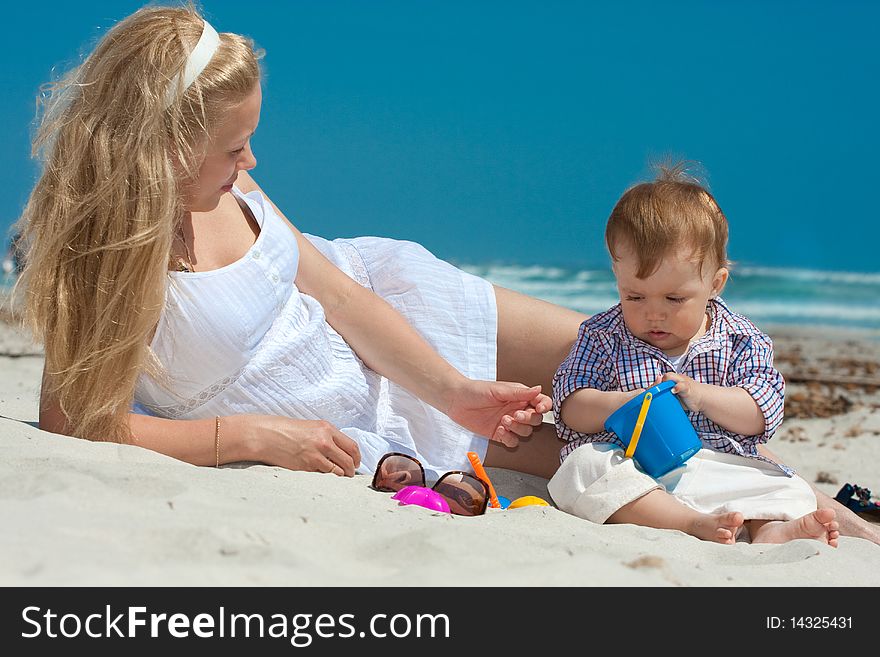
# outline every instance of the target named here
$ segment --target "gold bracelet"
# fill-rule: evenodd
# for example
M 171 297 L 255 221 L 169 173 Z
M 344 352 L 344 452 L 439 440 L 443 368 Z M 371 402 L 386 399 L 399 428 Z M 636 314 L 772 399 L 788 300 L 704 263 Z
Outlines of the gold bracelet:
M 219 467 L 220 463 L 220 417 L 216 415 L 215 420 L 215 450 L 216 462 L 215 467 Z

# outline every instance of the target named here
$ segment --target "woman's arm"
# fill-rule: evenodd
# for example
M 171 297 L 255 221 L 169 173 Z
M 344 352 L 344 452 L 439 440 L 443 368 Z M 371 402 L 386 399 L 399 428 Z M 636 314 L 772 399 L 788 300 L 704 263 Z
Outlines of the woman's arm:
M 319 420 L 301 420 L 279 416 L 261 415 L 236 415 L 220 417 L 219 446 L 217 450 L 215 418 L 196 420 L 174 420 L 129 414 L 133 443 L 196 465 L 210 465 L 221 464 L 244 461 L 253 461 L 298 470 L 353 476 L 360 463 L 360 455 L 357 443 L 328 422 Z
M 293 469 L 353 476 L 360 463 L 360 453 L 356 442 L 325 421 L 301 420 L 277 416 L 259 415 L 237 415 L 220 417 L 219 463 L 251 461 Z M 174 420 L 130 413 L 128 417 L 133 444 L 158 452 L 195 465 L 212 466 L 218 463 L 216 420 L 212 418 L 193 420 Z M 58 404 L 48 396 L 44 371 L 40 402 L 39 428 L 54 433 L 69 434 L 68 423 Z
M 540 425 L 543 413 L 550 409 L 550 400 L 537 389 L 520 385 L 477 382 L 466 377 L 439 355 L 401 315 L 378 295 L 358 284 L 328 260 L 291 224 L 300 249 L 300 259 L 296 282 L 299 289 L 318 300 L 324 309 L 328 323 L 343 337 L 368 367 L 400 385 L 469 429 L 512 446 L 516 444 L 518 436 L 528 436 L 534 427 Z M 240 172 L 237 184 L 244 191 L 261 190 L 245 172 Z M 281 217 L 285 215 L 273 205 Z

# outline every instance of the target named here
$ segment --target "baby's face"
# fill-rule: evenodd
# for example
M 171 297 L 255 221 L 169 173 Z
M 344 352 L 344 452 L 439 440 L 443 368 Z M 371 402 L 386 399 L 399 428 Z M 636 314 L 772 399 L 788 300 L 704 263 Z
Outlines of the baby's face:
M 660 349 L 669 355 L 679 355 L 687 349 L 691 341 L 703 335 L 707 327 L 706 305 L 710 298 L 720 293 L 729 274 L 725 268 L 714 270 L 705 264 L 701 275 L 699 264 L 691 259 L 689 251 L 684 250 L 665 256 L 656 272 L 644 279 L 637 278 L 638 260 L 628 247 L 617 249 L 619 258 L 615 262 L 613 267 L 617 282 L 626 327 L 638 338 Z

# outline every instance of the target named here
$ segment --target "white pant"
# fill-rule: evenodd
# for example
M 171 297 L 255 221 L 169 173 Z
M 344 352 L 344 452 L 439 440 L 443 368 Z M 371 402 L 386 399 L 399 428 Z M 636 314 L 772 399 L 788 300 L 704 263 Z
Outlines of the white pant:
M 786 520 L 798 518 L 817 509 L 816 497 L 808 483 L 796 475 L 789 477 L 769 463 L 736 455 L 701 449 L 682 466 L 656 480 L 638 469 L 631 458 L 625 458 L 620 447 L 607 443 L 591 443 L 580 446 L 567 456 L 548 484 L 548 490 L 557 506 L 564 511 L 599 524 L 603 523 L 620 508 L 655 489 L 664 489 L 687 506 L 704 513 L 741 512 L 745 519 Z

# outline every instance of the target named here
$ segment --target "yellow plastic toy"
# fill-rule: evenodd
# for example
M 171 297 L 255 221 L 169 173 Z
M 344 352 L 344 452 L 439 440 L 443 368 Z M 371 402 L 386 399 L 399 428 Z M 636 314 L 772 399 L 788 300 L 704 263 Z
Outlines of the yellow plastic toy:
M 539 497 L 529 495 L 520 497 L 512 501 L 508 507 L 509 509 L 531 506 L 550 506 L 548 502 Z
M 625 458 L 632 458 L 634 454 L 644 425 L 648 410 L 650 406 L 652 398 L 652 394 L 648 391 L 644 397 L 632 436 L 628 446 L 625 451 Z

